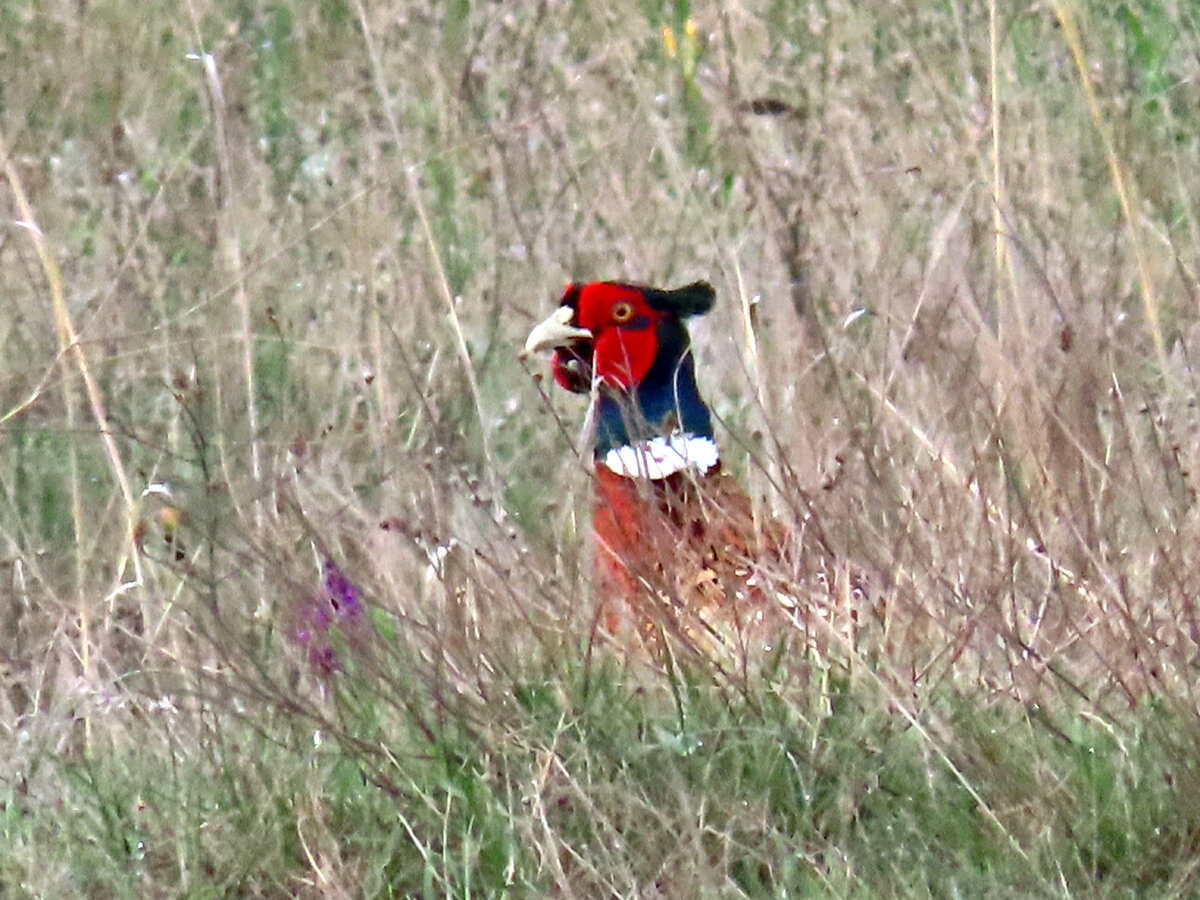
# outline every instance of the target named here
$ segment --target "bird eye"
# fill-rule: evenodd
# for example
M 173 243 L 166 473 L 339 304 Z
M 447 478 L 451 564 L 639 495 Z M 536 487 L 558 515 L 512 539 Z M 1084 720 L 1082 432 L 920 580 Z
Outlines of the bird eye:
M 630 321 L 634 315 L 634 308 L 632 304 L 626 301 L 618 301 L 612 305 L 610 312 L 611 319 L 616 324 L 621 325 Z

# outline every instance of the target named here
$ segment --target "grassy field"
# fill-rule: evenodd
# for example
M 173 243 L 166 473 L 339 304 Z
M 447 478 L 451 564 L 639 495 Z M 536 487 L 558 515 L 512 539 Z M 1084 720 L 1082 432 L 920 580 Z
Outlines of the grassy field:
M 318 0 L 312 3 L 0 0 L 0 760 L 0 893 L 5 897 L 1190 897 L 1200 895 L 1200 616 L 1200 415 L 1191 349 L 1200 339 L 1200 19 L 1192 5 L 1166 0 L 907 4 L 879 0 L 716 4 Z M 587 472 L 576 447 L 584 409 L 516 354 L 568 278 L 714 283 L 719 306 L 693 327 L 701 383 L 720 419 L 719 442 L 762 508 L 863 579 L 861 597 L 823 588 L 801 566 L 779 577 L 829 610 L 824 639 L 788 634 L 776 656 L 744 667 L 684 655 L 657 667 L 592 641 Z

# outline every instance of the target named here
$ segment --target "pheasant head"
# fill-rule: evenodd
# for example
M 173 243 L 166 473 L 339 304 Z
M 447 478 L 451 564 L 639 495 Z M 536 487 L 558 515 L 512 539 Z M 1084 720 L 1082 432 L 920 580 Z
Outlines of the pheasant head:
M 690 466 L 704 473 L 718 461 L 711 415 L 697 388 L 686 318 L 709 312 L 716 298 L 712 286 L 702 280 L 671 291 L 623 282 L 569 283 L 555 312 L 532 330 L 525 347 L 526 353 L 553 350 L 552 370 L 559 385 L 575 393 L 594 393 L 595 459 L 617 474 L 660 479 Z

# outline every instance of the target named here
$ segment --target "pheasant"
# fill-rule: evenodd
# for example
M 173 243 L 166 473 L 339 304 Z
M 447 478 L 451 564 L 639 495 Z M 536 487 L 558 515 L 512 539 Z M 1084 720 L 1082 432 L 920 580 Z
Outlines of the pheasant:
M 557 310 L 532 330 L 525 345 L 525 355 L 551 350 L 554 381 L 570 392 L 591 394 L 590 420 L 594 431 L 594 494 L 593 517 L 598 620 L 612 636 L 634 627 L 652 647 L 669 635 L 702 652 L 720 646 L 745 653 L 751 640 L 767 644 L 788 614 L 787 604 L 768 583 L 790 569 L 788 533 L 776 523 L 758 524 L 748 495 L 722 466 L 709 409 L 698 390 L 686 319 L 709 312 L 715 302 L 715 290 L 704 280 L 671 290 L 621 282 L 568 283 Z

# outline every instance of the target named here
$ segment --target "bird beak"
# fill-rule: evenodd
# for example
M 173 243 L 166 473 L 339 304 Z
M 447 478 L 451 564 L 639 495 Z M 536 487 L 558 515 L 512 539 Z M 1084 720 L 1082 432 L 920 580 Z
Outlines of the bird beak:
M 578 339 L 590 339 L 594 336 L 589 330 L 577 327 L 570 324 L 576 312 L 572 307 L 563 305 L 545 320 L 536 326 L 529 334 L 522 354 L 522 358 L 534 353 L 566 346 Z

